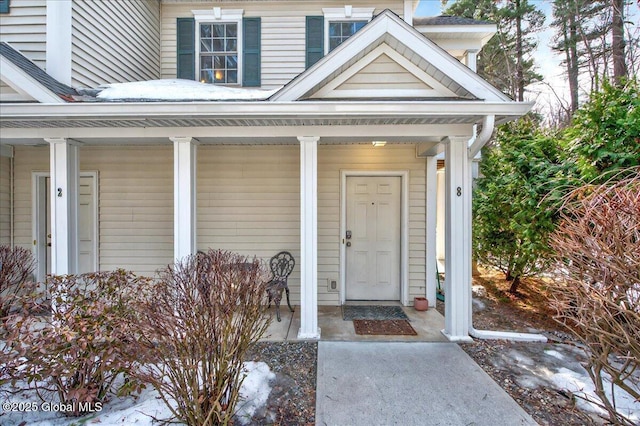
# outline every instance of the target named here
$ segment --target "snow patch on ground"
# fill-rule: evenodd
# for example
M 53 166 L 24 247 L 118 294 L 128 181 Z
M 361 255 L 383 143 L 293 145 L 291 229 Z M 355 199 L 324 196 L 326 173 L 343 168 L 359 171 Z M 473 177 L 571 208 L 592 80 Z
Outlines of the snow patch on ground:
M 256 100 L 265 100 L 280 89 L 267 90 L 230 87 L 179 79 L 164 79 L 147 81 L 107 84 L 100 87 L 101 91 L 96 98 L 106 101 L 128 100 L 191 101 Z
M 531 351 L 529 356 L 515 349 L 505 351 L 495 365 L 504 368 L 509 368 L 516 373 L 515 379 L 519 386 L 526 388 L 547 387 L 572 392 L 576 397 L 576 403 L 580 409 L 603 415 L 607 412 L 598 406 L 600 402 L 595 393 L 595 387 L 587 372 L 578 360 L 579 351 L 574 347 L 563 345 L 554 345 L 552 350 L 547 347 L 540 351 Z M 640 425 L 640 402 L 635 400 L 625 391 L 616 387 L 614 392 L 617 411 Z M 611 399 L 611 383 L 605 390 Z
M 31 426 L 66 426 L 74 424 L 98 424 L 102 426 L 119 426 L 126 425 L 147 426 L 158 425 L 157 420 L 168 420 L 171 416 L 171 412 L 154 389 L 145 389 L 138 397 L 115 398 L 105 404 L 101 411 L 79 418 L 68 418 L 57 412 L 46 412 L 39 408 L 37 412 L 9 412 L 4 410 L 0 410 L 0 424 L 4 426 L 16 426 L 24 422 Z M 245 362 L 244 367 L 247 374 L 240 390 L 240 400 L 237 405 L 236 414 L 241 422 L 248 422 L 251 416 L 266 403 L 271 390 L 270 382 L 276 377 L 265 362 Z M 30 402 L 36 403 L 39 407 L 42 403 L 33 390 L 25 391 L 14 394 L 8 393 L 10 387 L 4 386 L 0 391 L 0 401 L 5 402 L 25 403 Z M 52 395 L 50 402 L 54 400 Z
M 551 377 L 551 380 L 558 389 L 565 389 L 577 396 L 576 401 L 579 408 L 605 415 L 606 411 L 599 406 L 600 402 L 595 393 L 595 386 L 585 370 L 578 372 L 565 368 L 561 368 L 558 372 Z M 618 412 L 633 421 L 640 424 L 640 402 L 634 400 L 634 398 L 622 389 L 616 387 L 612 390 L 615 398 L 616 408 Z M 605 383 L 605 390 L 610 400 L 612 400 L 611 383 Z

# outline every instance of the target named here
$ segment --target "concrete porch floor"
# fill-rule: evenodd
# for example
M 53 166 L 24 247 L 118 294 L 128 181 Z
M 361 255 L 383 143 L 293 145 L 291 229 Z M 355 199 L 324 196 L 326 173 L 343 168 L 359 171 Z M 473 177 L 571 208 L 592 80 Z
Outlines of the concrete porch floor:
M 343 321 L 342 306 L 318 306 L 318 325 L 321 330 L 321 341 L 402 342 L 448 342 L 441 332 L 444 327 L 444 317 L 433 308 L 426 311 L 417 311 L 412 307 L 401 307 L 409 318 L 409 322 L 418 334 L 414 336 L 394 335 L 377 335 L 373 336 L 359 335 L 355 333 L 353 321 Z M 275 309 L 272 305 L 270 309 L 273 319 L 262 340 L 267 341 L 296 341 L 298 331 L 300 327 L 300 306 L 294 306 L 294 312 L 290 312 L 285 302 L 280 306 L 282 322 L 276 321 Z M 365 304 L 379 304 L 374 301 Z

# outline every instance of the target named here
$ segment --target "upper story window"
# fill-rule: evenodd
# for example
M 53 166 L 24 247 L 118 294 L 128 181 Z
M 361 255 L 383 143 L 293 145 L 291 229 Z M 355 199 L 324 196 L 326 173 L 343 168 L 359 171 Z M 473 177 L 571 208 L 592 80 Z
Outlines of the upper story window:
M 228 84 L 238 84 L 238 40 L 239 36 L 238 31 L 238 24 L 234 22 L 226 22 L 224 23 L 200 23 L 200 32 L 199 78 L 201 82 L 209 83 Z
M 223 9 L 217 7 L 207 10 L 193 10 L 196 26 L 196 75 L 201 82 L 208 83 L 236 85 L 242 83 L 242 23 L 243 9 Z
M 349 5 L 339 8 L 323 8 L 323 12 L 325 24 L 325 53 L 330 52 L 364 26 L 372 19 L 375 8 L 355 8 Z
M 329 22 L 328 47 L 328 51 L 331 51 L 351 36 L 365 25 L 368 21 L 337 21 L 333 22 Z

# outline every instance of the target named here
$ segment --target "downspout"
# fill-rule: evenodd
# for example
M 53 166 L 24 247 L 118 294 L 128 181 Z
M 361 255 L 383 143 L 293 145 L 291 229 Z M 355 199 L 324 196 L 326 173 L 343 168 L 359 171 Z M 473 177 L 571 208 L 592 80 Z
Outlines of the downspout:
M 475 338 L 488 340 L 492 339 L 518 341 L 533 342 L 547 342 L 547 338 L 541 334 L 527 333 L 508 332 L 488 330 L 478 330 L 473 327 L 473 314 L 472 303 L 469 303 L 469 335 Z M 471 162 L 480 150 L 489 140 L 493 132 L 495 125 L 495 115 L 488 115 L 483 118 L 481 130 L 469 148 L 468 153 L 468 157 Z M 471 172 L 468 179 L 472 180 Z M 471 264 L 466 266 L 471 269 Z M 472 295 L 468 300 L 472 301 Z M 471 288 L 468 289 L 471 293 Z
M 15 159 L 15 152 L 13 147 L 11 147 L 10 168 L 10 247 L 14 248 L 15 229 L 14 218 L 14 208 L 15 176 L 15 167 L 14 163 Z

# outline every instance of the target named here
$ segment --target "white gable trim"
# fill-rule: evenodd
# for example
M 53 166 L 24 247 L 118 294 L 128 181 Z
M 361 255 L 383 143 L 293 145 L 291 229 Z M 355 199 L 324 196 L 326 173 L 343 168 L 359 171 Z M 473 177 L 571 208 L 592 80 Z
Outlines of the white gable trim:
M 429 75 L 405 57 L 386 44 L 382 44 L 372 51 L 359 61 L 311 96 L 311 98 L 365 97 L 457 97 L 457 95 L 445 86 Z M 382 88 L 374 90 L 335 90 L 341 85 L 355 75 L 382 55 L 387 55 L 414 76 L 433 89 L 415 90 L 408 90 L 386 89 Z
M 323 58 L 271 97 L 270 100 L 279 101 L 293 101 L 298 100 L 358 54 L 387 34 L 397 39 L 450 78 L 468 91 L 477 98 L 487 101 L 509 102 L 513 101 L 446 52 L 387 9 L 370 23 Z
M 42 103 L 64 103 L 66 102 L 19 67 L 5 57 L 0 55 L 0 79 L 12 88 L 17 92 L 25 96 L 30 97 Z

